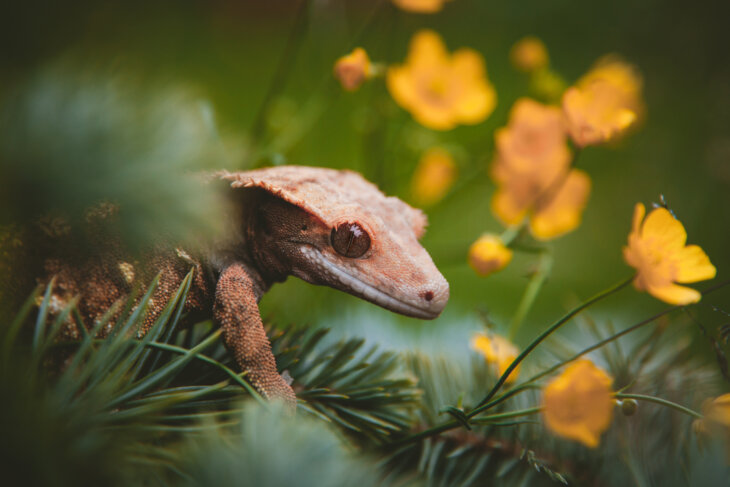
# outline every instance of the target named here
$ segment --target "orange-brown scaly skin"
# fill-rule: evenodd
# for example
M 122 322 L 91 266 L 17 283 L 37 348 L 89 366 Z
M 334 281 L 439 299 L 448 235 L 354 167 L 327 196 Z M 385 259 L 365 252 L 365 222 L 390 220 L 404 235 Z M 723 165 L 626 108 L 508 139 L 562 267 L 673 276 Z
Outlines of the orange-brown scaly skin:
M 448 285 L 418 241 L 426 224 L 424 215 L 396 198 L 386 196 L 356 173 L 308 167 L 283 166 L 238 173 L 221 172 L 217 177 L 231 182 L 235 210 L 231 222 L 231 234 L 227 241 L 204 245 L 208 250 L 196 253 L 171 245 L 149 250 L 137 261 L 132 262 L 116 239 L 96 236 L 93 218 L 90 227 L 96 244 L 85 251 L 64 248 L 56 243 L 44 264 L 42 284 L 55 275 L 56 283 L 51 308 L 58 311 L 74 296 L 80 295 L 79 309 L 87 327 L 92 327 L 114 303 L 123 302 L 135 284 L 146 284 L 160 271 L 160 282 L 154 294 L 140 336 L 147 332 L 191 268 L 196 268 L 185 308 L 191 314 L 211 314 L 222 330 L 225 344 L 248 379 L 265 397 L 282 399 L 292 407 L 297 401 L 292 388 L 279 374 L 259 313 L 258 302 L 271 285 L 294 275 L 314 284 L 328 285 L 402 314 L 427 319 L 437 317 L 448 300 Z M 63 331 L 66 338 L 77 339 L 80 333 L 70 322 Z M 342 232 L 336 246 L 333 240 L 335 231 Z M 104 337 L 110 330 L 101 330 Z

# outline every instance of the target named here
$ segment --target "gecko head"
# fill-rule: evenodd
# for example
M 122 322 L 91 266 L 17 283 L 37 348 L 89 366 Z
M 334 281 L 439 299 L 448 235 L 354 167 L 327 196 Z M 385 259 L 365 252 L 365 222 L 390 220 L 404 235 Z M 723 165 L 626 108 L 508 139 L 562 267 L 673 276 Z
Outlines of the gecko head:
M 283 166 L 237 174 L 251 177 L 252 173 L 269 172 L 262 175 L 254 174 L 267 184 L 248 184 L 265 190 L 257 200 L 247 233 L 252 236 L 254 257 L 258 267 L 272 270 L 280 275 L 292 274 L 308 282 L 341 290 L 400 314 L 425 319 L 437 318 L 449 299 L 449 285 L 418 240 L 423 235 L 426 223 L 425 215 L 395 197 L 387 197 L 373 185 L 354 172 L 305 167 Z

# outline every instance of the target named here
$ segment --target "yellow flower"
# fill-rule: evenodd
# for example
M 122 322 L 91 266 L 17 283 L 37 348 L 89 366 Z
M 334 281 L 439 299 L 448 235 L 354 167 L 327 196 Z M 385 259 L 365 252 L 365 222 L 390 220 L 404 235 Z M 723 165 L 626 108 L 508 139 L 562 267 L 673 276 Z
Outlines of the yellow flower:
M 562 103 L 569 132 L 575 143 L 582 147 L 601 143 L 620 137 L 643 113 L 643 103 L 641 99 L 642 81 L 634 67 L 614 57 L 606 57 L 572 87 L 564 93 Z
M 452 186 L 456 178 L 457 172 L 457 168 L 451 155 L 443 149 L 436 147 L 426 151 L 420 160 L 418 165 L 415 170 L 412 181 L 412 192 L 414 199 L 418 204 L 426 206 L 431 205 L 441 200 Z
M 486 362 L 494 367 L 497 374 L 500 378 L 520 353 L 512 343 L 502 336 L 490 333 L 489 335 L 479 333 L 474 335 L 471 341 L 471 348 L 481 353 L 485 358 Z M 520 366 L 518 365 L 509 375 L 505 383 L 511 383 L 515 381 L 519 374 Z
M 347 91 L 354 91 L 358 89 L 362 83 L 372 75 L 372 65 L 366 52 L 363 48 L 355 48 L 351 53 L 338 59 L 334 66 L 334 74 L 342 86 Z
M 496 92 L 487 79 L 484 61 L 479 53 L 471 49 L 463 48 L 456 51 L 451 55 L 446 49 L 440 36 L 433 31 L 423 30 L 415 34 L 410 44 L 408 56 L 405 64 L 389 67 L 387 74 L 387 86 L 394 100 L 405 109 L 421 124 L 429 128 L 439 130 L 449 130 L 460 124 L 475 124 L 483 121 L 493 110 L 496 104 Z
M 401 9 L 407 11 L 421 13 L 435 13 L 441 10 L 445 2 L 450 0 L 392 0 L 395 5 Z
M 680 286 L 674 283 L 690 283 L 713 278 L 717 271 L 703 250 L 697 245 L 685 246 L 687 236 L 683 225 L 665 208 L 654 208 L 644 220 L 646 210 L 643 204 L 637 202 L 634 212 L 632 228 L 628 238 L 628 245 L 622 250 L 627 263 L 638 270 L 633 284 L 639 290 L 648 292 L 655 297 L 670 304 L 683 305 L 699 301 L 701 296 L 700 292 L 685 286 Z
M 724 440 L 726 452 L 726 463 L 730 465 L 730 394 L 724 394 L 714 399 L 705 401 L 703 405 L 703 418 L 695 420 L 692 426 L 700 444 L 704 443 L 705 436 L 711 437 L 713 436 L 722 438 Z
M 545 424 L 551 431 L 562 437 L 578 441 L 591 448 L 598 446 L 601 434 L 608 428 L 612 420 L 614 404 L 611 387 L 613 380 L 605 371 L 597 367 L 588 359 L 579 359 L 570 365 L 558 376 L 546 385 L 543 390 L 543 413 Z
M 532 215 L 530 219 L 530 230 L 534 237 L 540 240 L 548 240 L 569 232 L 578 227 L 582 218 L 582 213 L 586 205 L 591 186 L 591 180 L 586 172 L 576 169 L 570 171 L 559 186 L 552 194 L 550 188 L 545 191 L 545 197 L 538 198 Z
M 569 168 L 571 155 L 567 145 L 566 135 L 561 113 L 558 108 L 545 105 L 523 97 L 517 101 L 511 111 L 508 127 L 499 129 L 495 134 L 497 154 L 491 168 L 491 174 L 498 187 L 492 199 L 492 210 L 499 220 L 506 225 L 515 225 L 521 222 L 525 217 L 529 217 L 530 230 L 536 238 L 546 240 L 571 231 L 578 226 L 590 191 L 590 179 L 585 172 Z
M 600 59 L 592 69 L 578 81 L 578 86 L 585 87 L 597 80 L 605 80 L 612 84 L 620 94 L 624 105 L 638 116 L 643 114 L 644 108 L 642 97 L 643 82 L 641 76 L 635 66 L 625 62 L 615 55 L 609 55 Z
M 708 421 L 730 429 L 730 393 L 727 394 L 724 394 L 712 400 L 707 400 L 703 406 L 703 413 L 704 417 L 702 421 Z
M 528 36 L 515 43 L 510 52 L 510 60 L 514 67 L 523 72 L 534 72 L 547 67 L 549 62 L 548 52 L 545 45 L 539 38 L 532 36 Z
M 473 270 L 480 276 L 485 277 L 488 275 L 501 270 L 508 265 L 512 258 L 513 252 L 503 244 L 502 240 L 498 236 L 491 234 L 484 234 L 471 245 L 468 254 L 468 261 Z

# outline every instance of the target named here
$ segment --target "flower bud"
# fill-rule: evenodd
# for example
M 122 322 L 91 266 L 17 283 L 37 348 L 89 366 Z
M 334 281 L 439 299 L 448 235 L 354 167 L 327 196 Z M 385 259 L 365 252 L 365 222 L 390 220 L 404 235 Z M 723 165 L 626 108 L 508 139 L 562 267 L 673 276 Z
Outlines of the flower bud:
M 549 60 L 547 49 L 542 41 L 538 37 L 528 36 L 515 43 L 510 52 L 510 60 L 514 67 L 519 70 L 525 72 L 534 72 L 547 67 Z
M 356 91 L 365 80 L 372 76 L 372 65 L 366 52 L 363 48 L 356 48 L 349 54 L 338 59 L 335 64 L 334 69 L 334 74 L 342 86 L 347 91 Z
M 622 414 L 625 416 L 633 416 L 638 409 L 638 404 L 636 400 L 632 399 L 623 399 L 625 400 L 619 401 L 619 405 L 621 409 Z
M 499 271 L 508 265 L 512 258 L 513 252 L 507 247 L 503 243 L 499 236 L 491 234 L 484 234 L 471 245 L 468 254 L 468 261 L 473 270 L 481 277 L 485 277 L 492 273 Z

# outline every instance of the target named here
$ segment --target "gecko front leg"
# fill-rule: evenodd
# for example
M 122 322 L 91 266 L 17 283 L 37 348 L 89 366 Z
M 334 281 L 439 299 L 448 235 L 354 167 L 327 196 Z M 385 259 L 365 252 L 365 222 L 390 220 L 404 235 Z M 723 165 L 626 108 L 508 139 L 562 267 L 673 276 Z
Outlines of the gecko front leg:
M 222 327 L 224 342 L 229 351 L 232 352 L 239 367 L 247 373 L 247 378 L 258 391 L 268 399 L 281 399 L 291 408 L 296 407 L 296 397 L 291 387 L 278 373 L 274 356 L 260 316 L 253 280 L 242 263 L 233 263 L 224 269 L 220 275 L 216 288 L 214 308 L 214 319 Z

